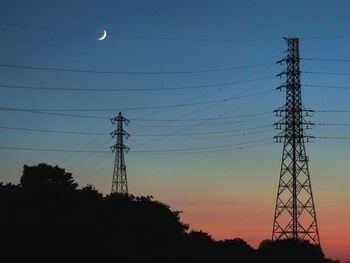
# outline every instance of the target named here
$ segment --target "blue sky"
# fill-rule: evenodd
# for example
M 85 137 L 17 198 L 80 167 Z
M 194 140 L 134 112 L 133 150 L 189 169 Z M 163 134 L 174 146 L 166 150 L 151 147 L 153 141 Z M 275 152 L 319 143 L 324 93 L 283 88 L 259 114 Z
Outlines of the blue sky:
M 113 142 L 108 133 L 114 129 L 108 119 L 121 111 L 131 122 L 126 128 L 131 135 L 126 143 L 131 149 L 126 158 L 130 191 L 136 194 L 152 194 L 182 210 L 187 209 L 188 219 L 198 218 L 200 203 L 226 204 L 241 196 L 238 210 L 253 201 L 251 188 L 255 197 L 268 209 L 259 214 L 270 224 L 280 166 L 282 145 L 273 143 L 275 117 L 271 112 L 284 104 L 284 92 L 272 91 L 285 80 L 274 77 L 285 67 L 274 63 L 285 55 L 286 44 L 282 37 L 300 37 L 300 55 L 304 58 L 350 59 L 349 17 L 350 3 L 346 1 L 188 1 L 32 1 L 3 0 L 0 11 L 1 65 L 14 65 L 121 72 L 183 72 L 220 70 L 212 72 L 177 74 L 101 74 L 30 70 L 0 66 L 0 85 L 7 85 L 73 89 L 77 88 L 96 89 L 96 91 L 77 91 L 18 89 L 1 86 L 0 107 L 28 109 L 87 110 L 91 111 L 58 112 L 104 117 L 100 119 L 78 118 L 0 110 L 1 127 L 8 127 L 100 133 L 107 135 L 79 135 L 0 129 L 0 146 L 7 147 L 108 151 Z M 80 184 L 92 183 L 105 193 L 110 191 L 114 155 L 110 153 L 77 153 L 0 150 L 0 180 L 7 182 L 18 182 L 23 164 L 33 164 L 44 162 L 61 165 L 73 174 Z M 310 156 L 310 168 L 316 200 L 328 200 L 329 185 L 340 189 L 333 202 L 344 203 L 349 199 L 341 185 L 350 181 L 346 176 L 350 164 L 346 158 L 348 151 L 348 140 L 316 139 L 315 143 L 307 145 L 307 152 Z M 350 73 L 349 62 L 301 60 L 302 84 L 350 87 L 348 75 L 324 75 L 305 72 L 333 72 Z M 349 110 L 348 97 L 350 90 L 303 86 L 303 101 L 305 106 L 317 110 Z M 349 124 L 347 113 L 326 113 L 316 112 L 311 121 L 320 124 Z M 350 126 L 315 126 L 311 133 L 316 136 L 348 136 Z M 230 150 L 198 153 L 166 152 L 173 149 L 218 147 L 224 145 L 233 145 Z M 98 89 L 159 89 L 134 91 L 102 91 Z M 160 109 L 124 110 L 128 108 L 166 106 Z M 198 119 L 217 118 L 213 121 L 179 121 L 186 119 Z M 108 34 L 106 41 L 96 40 L 106 29 Z M 207 221 L 194 221 L 196 226 L 205 228 Z M 192 104 L 184 107 L 165 107 L 172 104 Z M 239 144 L 255 142 L 246 148 L 238 149 Z M 138 152 L 164 150 L 165 154 Z M 271 234 L 262 231 L 258 238 Z M 326 213 L 327 208 L 322 208 L 319 214 Z M 235 84 L 216 85 L 214 84 L 240 82 Z M 108 111 L 93 111 L 97 109 L 113 109 Z M 141 135 L 172 135 L 154 137 Z M 190 86 L 198 88 L 174 89 Z M 155 119 L 169 122 L 150 121 Z M 217 236 L 225 236 L 219 231 Z

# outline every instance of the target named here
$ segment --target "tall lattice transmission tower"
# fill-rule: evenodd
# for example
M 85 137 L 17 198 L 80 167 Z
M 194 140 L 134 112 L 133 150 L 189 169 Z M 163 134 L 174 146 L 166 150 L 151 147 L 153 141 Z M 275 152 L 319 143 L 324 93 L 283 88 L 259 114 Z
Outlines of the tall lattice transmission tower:
M 129 149 L 123 142 L 125 136 L 126 140 L 130 135 L 123 129 L 123 124 L 127 125 L 130 122 L 126 118 L 122 116 L 121 112 L 119 112 L 118 116 L 111 119 L 112 123 L 117 125 L 117 128 L 110 134 L 114 139 L 116 136 L 116 144 L 111 147 L 111 149 L 115 154 L 115 160 L 113 174 L 112 187 L 111 192 L 114 193 L 124 194 L 128 194 L 128 190 L 127 177 L 125 161 L 124 153 L 126 153 Z
M 278 62 L 287 64 L 287 69 L 276 76 L 286 75 L 286 83 L 278 88 L 280 91 L 283 87 L 286 91 L 286 104 L 275 111 L 276 116 L 282 117 L 279 121 L 274 124 L 277 129 L 282 130 L 275 138 L 276 142 L 284 143 L 278 190 L 274 217 L 272 239 L 298 239 L 309 240 L 312 244 L 320 245 L 320 241 L 315 209 L 308 164 L 309 160 L 305 150 L 305 142 L 311 141 L 313 137 L 306 134 L 305 130 L 311 129 L 312 123 L 305 121 L 313 110 L 308 110 L 302 106 L 301 92 L 300 69 L 299 46 L 299 38 L 285 38 L 288 45 L 288 55 Z

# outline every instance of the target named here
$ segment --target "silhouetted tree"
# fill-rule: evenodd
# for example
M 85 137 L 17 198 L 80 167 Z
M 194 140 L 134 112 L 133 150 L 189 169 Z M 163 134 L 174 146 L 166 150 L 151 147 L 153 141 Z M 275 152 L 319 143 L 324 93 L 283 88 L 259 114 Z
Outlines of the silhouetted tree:
M 21 187 L 10 183 L 6 184 L 0 183 L 0 214 L 1 214 L 0 218 L 0 222 L 2 225 L 7 224 L 11 224 L 15 222 L 18 218 L 18 212 L 22 198 L 21 191 Z
M 200 243 L 204 245 L 211 245 L 214 240 L 212 238 L 208 233 L 201 231 L 203 230 L 198 231 L 194 230 L 191 230 L 188 235 L 188 239 L 199 244 Z
M 185 248 L 185 252 L 188 260 L 188 262 L 216 262 L 215 259 L 217 259 L 217 255 L 215 252 L 215 242 L 209 234 L 201 230 L 199 231 L 192 230 L 188 233 L 187 240 L 187 244 Z
M 20 180 L 22 187 L 29 190 L 36 191 L 46 189 L 64 191 L 64 192 L 69 191 L 73 191 L 77 188 L 77 183 L 75 183 L 71 173 L 66 173 L 65 170 L 57 166 L 53 166 L 45 164 L 46 163 L 42 163 L 35 166 L 30 166 L 24 165 L 23 174 Z
M 132 195 L 114 193 L 104 197 L 92 184 L 79 189 L 71 174 L 57 166 L 53 166 L 42 163 L 35 166 L 24 166 L 23 173 L 19 185 L 0 183 L 0 237 L 2 252 L 10 253 L 13 262 L 18 261 L 14 258 L 18 255 L 26 255 L 26 261 L 53 258 L 63 261 L 80 261 L 85 260 L 129 262 L 165 262 L 170 263 L 191 262 L 210 263 L 243 262 L 247 263 L 254 262 L 284 262 L 333 263 L 337 262 L 325 258 L 321 249 L 305 241 L 297 240 L 263 241 L 256 251 L 245 241 L 238 238 L 220 241 L 215 241 L 208 233 L 201 231 L 188 231 L 188 225 L 180 220 L 181 211 L 171 211 L 170 206 L 159 201 L 153 200 L 153 196 L 144 196 L 136 197 Z
M 90 201 L 102 200 L 103 196 L 102 194 L 98 192 L 98 191 L 93 185 L 89 184 L 88 184 L 80 190 L 80 193 L 84 200 L 92 200 Z
M 284 262 L 288 263 L 297 262 L 307 262 L 309 263 L 324 262 L 325 258 L 323 252 L 319 246 L 312 244 L 308 241 L 305 240 L 286 239 L 282 240 L 265 240 L 260 243 L 258 250 L 259 257 L 269 262 Z
M 245 240 L 238 238 L 234 238 L 236 239 L 226 239 L 222 241 L 218 241 L 217 244 L 217 249 L 216 251 L 219 258 L 223 262 L 228 261 L 237 262 L 254 262 L 255 260 L 255 251 Z

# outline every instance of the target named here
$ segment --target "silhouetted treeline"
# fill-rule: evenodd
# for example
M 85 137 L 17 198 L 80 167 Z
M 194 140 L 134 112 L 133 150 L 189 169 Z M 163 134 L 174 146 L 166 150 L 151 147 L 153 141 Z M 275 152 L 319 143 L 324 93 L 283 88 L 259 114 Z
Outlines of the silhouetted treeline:
M 70 173 L 66 173 L 64 169 L 44 164 L 40 164 L 36 166 L 24 166 L 23 173 L 19 185 L 0 183 L 0 190 L 1 258 L 12 257 L 6 262 L 14 262 L 18 259 L 26 258 L 24 262 L 43 260 L 48 262 L 60 260 L 66 262 L 74 260 L 95 260 L 99 262 L 173 262 L 279 262 L 337 262 L 325 258 L 321 249 L 305 241 L 290 240 L 272 241 L 268 240 L 262 241 L 258 248 L 254 249 L 244 240 L 237 238 L 230 240 L 214 241 L 208 233 L 200 231 L 189 231 L 189 226 L 180 221 L 180 211 L 172 211 L 168 205 L 155 200 L 150 196 L 135 197 L 131 195 L 121 195 L 113 194 L 104 196 L 91 185 L 79 189 Z

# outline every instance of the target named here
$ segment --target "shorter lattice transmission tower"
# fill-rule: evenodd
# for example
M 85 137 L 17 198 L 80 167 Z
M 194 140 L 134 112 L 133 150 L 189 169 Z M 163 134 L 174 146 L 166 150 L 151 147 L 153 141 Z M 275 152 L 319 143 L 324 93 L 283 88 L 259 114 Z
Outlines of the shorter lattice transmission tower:
M 283 87 L 286 91 L 286 104 L 274 112 L 282 119 L 274 124 L 277 129 L 282 130 L 275 138 L 276 141 L 284 144 L 275 211 L 273 227 L 272 239 L 298 239 L 309 240 L 312 244 L 320 245 L 320 241 L 310 177 L 308 163 L 309 160 L 305 150 L 305 142 L 309 142 L 313 137 L 306 134 L 305 130 L 309 129 L 314 125 L 305 119 L 312 111 L 303 107 L 301 96 L 300 66 L 299 49 L 299 38 L 285 38 L 288 45 L 288 55 L 279 62 L 287 64 L 287 70 L 277 75 L 278 76 L 286 75 L 286 83 L 279 87 L 280 91 Z
M 117 125 L 117 128 L 110 134 L 114 139 L 116 136 L 116 144 L 111 147 L 112 152 L 115 152 L 115 160 L 113 173 L 112 188 L 111 192 L 114 193 L 124 194 L 128 194 L 127 174 L 126 169 L 124 153 L 126 153 L 129 149 L 123 142 L 125 136 L 126 140 L 130 135 L 123 129 L 123 124 L 127 125 L 130 122 L 126 118 L 122 116 L 121 112 L 119 112 L 118 116 L 111 119 L 112 123 Z

